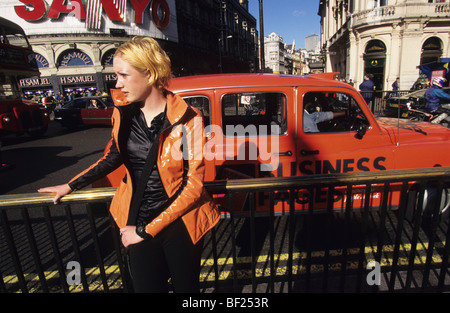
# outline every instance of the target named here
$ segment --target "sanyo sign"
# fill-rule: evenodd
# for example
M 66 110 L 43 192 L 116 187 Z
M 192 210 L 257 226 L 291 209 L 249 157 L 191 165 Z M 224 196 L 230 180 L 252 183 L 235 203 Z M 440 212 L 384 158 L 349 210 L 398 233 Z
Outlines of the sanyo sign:
M 18 5 L 14 7 L 15 11 L 19 17 L 29 21 L 37 21 L 44 18 L 57 19 L 64 13 L 73 13 L 78 19 L 87 19 L 86 11 L 92 14 L 101 13 L 101 7 L 105 12 L 110 20 L 119 22 L 127 20 L 123 8 L 125 8 L 127 0 L 87 0 L 84 6 L 81 0 L 70 0 L 71 4 L 66 4 L 67 0 L 55 0 L 49 5 L 43 0 L 18 0 L 25 5 Z M 166 0 L 130 0 L 134 13 L 134 22 L 141 24 L 143 23 L 144 12 L 150 4 L 151 15 L 156 25 L 161 28 L 167 27 L 170 19 L 170 9 Z
M 175 0 L 57 0 L 2 0 L 0 7 L 0 13 L 11 17 L 12 21 L 22 25 L 26 32 L 30 34 L 42 34 L 45 27 L 52 31 L 70 33 L 83 31 L 103 32 L 107 33 L 111 29 L 124 29 L 128 35 L 148 35 L 153 37 L 166 39 L 178 42 Z M 55 22 L 60 23 L 60 27 L 55 27 Z

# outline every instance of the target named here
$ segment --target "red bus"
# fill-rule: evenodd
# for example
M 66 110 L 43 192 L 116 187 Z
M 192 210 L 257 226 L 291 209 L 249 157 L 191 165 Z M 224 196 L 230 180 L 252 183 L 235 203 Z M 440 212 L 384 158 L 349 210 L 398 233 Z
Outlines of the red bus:
M 48 126 L 49 118 L 47 111 L 40 105 L 33 101 L 23 99 L 18 83 L 20 79 L 36 76 L 39 76 L 39 71 L 34 57 L 34 53 L 23 29 L 18 25 L 6 19 L 0 17 L 0 137 L 10 133 L 20 134 L 24 133 L 28 133 L 32 135 L 41 134 L 45 132 Z

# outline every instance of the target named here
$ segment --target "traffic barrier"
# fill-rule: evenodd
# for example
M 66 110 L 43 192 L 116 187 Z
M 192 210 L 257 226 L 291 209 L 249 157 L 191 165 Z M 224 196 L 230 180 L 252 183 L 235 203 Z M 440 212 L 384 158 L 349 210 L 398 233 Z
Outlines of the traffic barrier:
M 450 168 L 441 168 L 402 170 L 294 177 L 247 179 L 211 182 L 205 185 L 211 194 L 228 195 L 229 207 L 233 208 L 236 199 L 247 198 L 244 210 L 236 212 L 232 209 L 223 212 L 221 221 L 205 238 L 200 277 L 202 292 L 275 292 L 444 292 L 450 289 L 449 257 L 450 253 L 448 212 L 440 212 L 447 208 L 437 200 L 433 206 L 423 200 L 430 196 L 430 186 L 443 199 L 447 197 Z M 125 249 L 121 246 L 117 228 L 107 212 L 107 208 L 116 188 L 101 188 L 77 191 L 65 197 L 60 204 L 54 205 L 51 195 L 29 194 L 0 196 L 0 293 L 105 292 L 127 292 L 131 290 L 126 274 L 123 258 Z M 333 206 L 333 189 L 346 185 L 347 196 L 350 200 L 354 188 L 364 186 L 364 207 L 356 209 L 349 200 L 342 209 L 336 210 Z M 308 211 L 295 211 L 295 197 L 299 190 L 307 190 L 312 196 L 324 187 L 328 189 L 326 210 L 315 210 L 314 197 L 310 197 Z M 400 204 L 394 207 L 389 205 L 390 189 L 393 184 L 400 184 L 402 190 Z M 373 206 L 369 196 L 374 185 L 382 186 L 381 206 Z M 255 211 L 255 204 L 261 196 L 268 197 L 271 205 L 268 212 Z M 286 198 L 287 210 L 281 213 L 274 211 L 273 206 L 281 193 Z

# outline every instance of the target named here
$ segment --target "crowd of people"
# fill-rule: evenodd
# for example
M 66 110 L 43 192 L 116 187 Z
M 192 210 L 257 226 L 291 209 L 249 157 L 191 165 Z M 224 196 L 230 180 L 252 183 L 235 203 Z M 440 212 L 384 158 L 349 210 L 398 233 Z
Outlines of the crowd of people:
M 63 93 L 59 92 L 55 94 L 51 92 L 45 93 L 36 93 L 28 95 L 22 93 L 22 99 L 31 100 L 41 104 L 51 111 L 57 107 L 62 107 L 66 103 L 71 101 L 77 98 L 83 97 L 98 96 L 106 96 L 109 94 L 105 91 L 87 89 L 85 90 L 79 90 L 67 91 Z

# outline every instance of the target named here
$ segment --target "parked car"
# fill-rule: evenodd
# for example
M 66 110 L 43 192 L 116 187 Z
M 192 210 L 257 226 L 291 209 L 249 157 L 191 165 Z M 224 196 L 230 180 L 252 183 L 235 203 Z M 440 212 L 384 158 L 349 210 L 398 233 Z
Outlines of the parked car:
M 205 181 L 228 179 L 312 175 L 433 167 L 440 166 L 450 166 L 450 130 L 430 123 L 375 117 L 358 91 L 349 85 L 333 80 L 334 72 L 304 77 L 267 74 L 237 74 L 197 76 L 172 79 L 169 89 L 184 98 L 187 103 L 201 110 L 205 118 L 205 134 L 208 139 L 207 144 L 203 149 L 205 160 Z M 304 117 L 317 111 L 347 112 L 336 118 L 318 123 L 319 132 L 307 132 Z M 123 179 L 125 168 L 121 167 L 103 180 L 97 182 L 94 186 L 118 186 Z M 347 202 L 346 187 L 338 187 L 333 192 L 334 205 L 336 209 L 345 208 Z M 298 190 L 294 205 L 296 210 L 307 210 L 310 197 L 308 190 Z M 289 199 L 280 192 L 275 197 L 275 213 L 281 213 L 289 208 Z M 315 208 L 325 208 L 328 188 L 323 187 L 314 194 Z M 364 187 L 352 189 L 353 207 L 364 207 Z M 255 196 L 255 208 L 261 212 L 269 209 L 269 195 Z M 373 185 L 371 194 L 373 206 L 382 205 L 383 187 Z M 392 183 L 389 205 L 393 207 L 398 206 L 401 188 Z M 448 192 L 443 202 L 443 210 L 448 208 L 450 197 Z M 225 197 L 217 200 L 226 210 L 228 203 Z M 312 107 L 312 111 L 306 112 L 307 106 Z M 246 201 L 244 196 L 241 205 Z
M 386 106 L 384 111 L 384 115 L 389 117 L 414 118 L 415 114 L 415 111 L 424 111 L 426 102 L 424 96 L 427 89 L 421 89 L 406 94 L 402 96 L 388 98 L 386 102 Z M 443 89 L 445 92 L 450 94 L 450 87 L 444 87 Z
M 41 135 L 46 132 L 50 120 L 47 112 L 39 103 L 29 100 L 14 100 L 4 99 L 0 101 L 0 136 L 12 133 L 18 135 L 27 133 L 33 136 L 37 135 Z
M 59 122 L 64 126 L 70 128 L 76 127 L 77 125 L 84 124 L 111 125 L 111 118 L 114 107 L 114 104 L 110 96 L 101 96 L 99 97 L 85 97 L 77 98 L 69 102 L 62 107 L 54 109 L 55 120 Z

